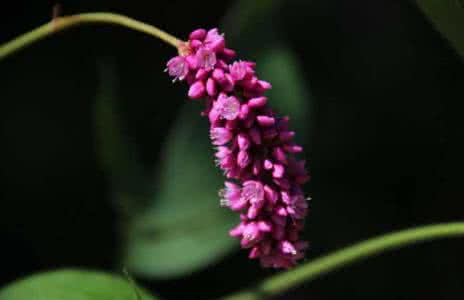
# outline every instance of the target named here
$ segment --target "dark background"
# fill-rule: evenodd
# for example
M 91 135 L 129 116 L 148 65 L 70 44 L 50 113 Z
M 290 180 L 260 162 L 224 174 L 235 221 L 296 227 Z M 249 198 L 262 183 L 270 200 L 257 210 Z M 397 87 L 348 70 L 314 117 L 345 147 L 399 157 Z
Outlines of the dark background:
M 363 0 L 355 1 L 285 1 L 278 11 L 281 28 L 298 56 L 316 102 L 312 129 L 309 135 L 311 147 L 307 152 L 313 178 L 307 188 L 314 199 L 306 233 L 312 244 L 308 257 L 312 258 L 368 237 L 415 225 L 460 220 L 464 211 L 462 177 L 464 167 L 463 150 L 464 66 L 461 59 L 412 1 Z M 156 169 L 165 133 L 171 126 L 183 99 L 184 87 L 173 88 L 162 72 L 166 60 L 173 55 L 172 49 L 147 36 L 120 28 L 105 26 L 90 26 L 69 30 L 36 44 L 1 62 L 0 139 L 1 202 L 0 211 L 0 285 L 37 271 L 72 266 L 114 270 L 117 245 L 116 214 L 111 205 L 108 180 L 98 161 L 93 122 L 93 102 L 98 81 L 97 60 L 102 57 L 113 57 L 120 75 L 119 95 L 127 120 L 129 134 L 145 164 Z M 423 244 L 382 255 L 329 274 L 288 293 L 278 299 L 458 299 L 464 296 L 464 280 L 462 275 L 464 242 L 461 238 Z M 176 36 L 183 37 L 195 27 L 216 27 L 234 1 L 109 1 L 60 1 L 63 14 L 91 11 L 108 11 L 119 12 L 165 29 Z M 209 299 L 254 283 L 274 272 L 260 269 L 257 263 L 247 261 L 244 253 L 239 252 L 206 269 L 176 280 L 138 280 L 166 299 Z M 51 19 L 53 2 L 18 0 L 3 4 L 0 14 L 1 20 L 0 41 L 4 42 Z

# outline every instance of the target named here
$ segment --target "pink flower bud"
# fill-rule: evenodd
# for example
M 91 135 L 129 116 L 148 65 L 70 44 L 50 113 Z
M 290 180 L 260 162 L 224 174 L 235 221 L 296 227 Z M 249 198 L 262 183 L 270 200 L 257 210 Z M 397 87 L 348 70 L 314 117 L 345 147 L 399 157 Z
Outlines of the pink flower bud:
M 259 124 L 262 126 L 266 127 L 271 126 L 275 124 L 275 119 L 272 117 L 271 117 L 264 115 L 260 115 L 256 117 Z
M 211 96 L 215 96 L 217 92 L 215 81 L 211 78 L 208 78 L 207 82 L 206 83 L 206 90 L 208 95 Z
M 224 71 L 221 69 L 216 68 L 216 69 L 213 70 L 212 75 L 213 79 L 220 84 L 223 84 L 225 81 Z
M 188 96 L 192 99 L 198 99 L 203 97 L 205 93 L 205 87 L 203 82 L 202 81 L 198 81 L 191 85 L 191 86 L 188 92 Z
M 236 52 L 233 50 L 228 48 L 224 48 L 222 54 L 228 59 L 232 59 L 236 56 Z
M 253 98 L 248 101 L 248 105 L 252 108 L 259 108 L 264 106 L 267 102 L 267 97 L 256 97 L 258 98 Z
M 274 169 L 272 174 L 274 178 L 282 178 L 284 174 L 285 170 L 283 165 L 279 164 L 274 164 Z
M 202 81 L 206 79 L 208 75 L 208 71 L 207 71 L 204 69 L 198 69 L 198 71 L 196 73 L 195 78 L 196 80 L 200 80 Z
M 230 73 L 233 79 L 237 81 L 241 80 L 246 76 L 247 72 L 247 65 L 243 62 L 239 61 L 235 61 L 232 65 L 229 66 Z
M 249 148 L 250 144 L 248 137 L 244 133 L 240 133 L 239 135 L 238 133 L 237 139 L 238 145 L 241 150 L 247 150 Z
M 193 31 L 192 31 L 189 36 L 189 40 L 202 40 L 206 37 L 206 33 L 207 33 L 205 29 L 197 29 Z
M 247 151 L 241 150 L 238 152 L 237 159 L 237 163 L 239 167 L 243 169 L 244 168 L 250 163 L 250 157 Z

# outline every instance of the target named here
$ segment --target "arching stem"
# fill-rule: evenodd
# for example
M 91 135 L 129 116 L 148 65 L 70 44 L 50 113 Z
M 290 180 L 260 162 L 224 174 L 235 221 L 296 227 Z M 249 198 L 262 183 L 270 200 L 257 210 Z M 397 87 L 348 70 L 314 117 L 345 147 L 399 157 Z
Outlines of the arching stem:
M 220 299 L 223 300 L 262 300 L 267 299 L 272 296 L 278 295 L 305 282 L 308 282 L 329 272 L 348 265 L 352 263 L 380 253 L 420 242 L 428 241 L 436 239 L 464 236 L 464 222 L 456 222 L 454 223 L 448 223 L 423 226 L 399 231 L 372 238 L 358 243 L 309 262 L 298 267 L 265 280 L 253 288 Z
M 94 13 L 85 13 L 67 16 L 58 17 L 49 22 L 6 43 L 0 46 L 0 60 L 26 47 L 31 44 L 57 32 L 64 30 L 68 28 L 80 25 L 99 23 L 104 23 L 118 25 L 151 35 L 177 48 L 183 43 L 183 41 L 151 25 L 130 18 L 126 16 L 112 13 L 100 12 Z

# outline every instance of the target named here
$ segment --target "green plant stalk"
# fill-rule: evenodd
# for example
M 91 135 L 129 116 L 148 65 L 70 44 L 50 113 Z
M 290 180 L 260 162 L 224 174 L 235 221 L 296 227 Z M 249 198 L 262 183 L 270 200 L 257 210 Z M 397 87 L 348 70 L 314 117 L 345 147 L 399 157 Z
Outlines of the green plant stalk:
M 0 60 L 48 36 L 71 27 L 87 24 L 104 23 L 118 25 L 151 35 L 177 48 L 178 48 L 182 41 L 171 35 L 153 26 L 130 18 L 126 16 L 112 13 L 100 12 L 96 12 L 94 13 L 85 13 L 67 16 L 58 17 L 49 22 L 34 29 L 0 46 Z
M 456 222 L 422 226 L 390 233 L 363 241 L 309 262 L 298 267 L 265 280 L 253 288 L 222 298 L 222 300 L 262 300 L 282 293 L 304 282 L 310 281 L 329 272 L 348 265 L 352 263 L 380 253 L 420 242 L 443 238 L 460 236 L 464 236 L 464 222 Z

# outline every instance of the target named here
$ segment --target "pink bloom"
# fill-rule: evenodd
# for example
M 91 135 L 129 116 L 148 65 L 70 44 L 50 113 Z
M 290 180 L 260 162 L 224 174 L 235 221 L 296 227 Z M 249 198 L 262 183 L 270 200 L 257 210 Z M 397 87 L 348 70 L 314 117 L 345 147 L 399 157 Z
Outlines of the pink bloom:
M 236 55 L 235 51 L 225 47 L 225 39 L 217 29 L 206 30 L 198 29 L 190 33 L 188 42 L 181 44 L 180 55 L 173 58 L 167 63 L 167 72 L 176 80 L 185 80 L 189 86 L 188 95 L 191 99 L 206 98 L 206 107 L 202 115 L 207 116 L 210 123 L 210 137 L 213 145 L 217 146 L 215 157 L 216 164 L 231 181 L 225 181 L 225 187 L 220 191 L 221 205 L 240 213 L 240 223 L 228 233 L 239 240 L 242 247 L 249 249 L 249 258 L 260 260 L 262 266 L 276 268 L 291 268 L 303 257 L 308 244 L 300 239 L 300 234 L 303 228 L 303 221 L 308 212 L 309 206 L 303 194 L 301 185 L 309 180 L 304 161 L 296 160 L 295 154 L 302 152 L 303 148 L 293 142 L 295 133 L 289 129 L 289 117 L 280 117 L 273 112 L 264 93 L 272 87 L 269 82 L 259 79 L 255 71 L 256 63 L 249 61 L 231 61 Z
M 197 66 L 198 68 L 202 68 L 206 70 L 212 70 L 214 67 L 217 61 L 215 52 L 211 51 L 210 49 L 204 48 L 200 48 L 196 53 Z
M 236 61 L 238 62 L 235 62 L 229 67 L 231 76 L 235 80 L 241 80 L 247 75 L 247 71 L 248 67 L 245 62 L 240 61 Z
M 228 129 L 220 127 L 214 127 L 216 128 L 212 128 L 210 132 L 210 136 L 212 140 L 214 145 L 219 145 L 217 146 L 223 145 L 230 141 L 231 140 L 233 136 L 231 132 Z
M 242 197 L 243 198 L 251 204 L 256 204 L 262 202 L 264 199 L 264 188 L 263 186 L 260 182 L 251 180 L 243 182 Z
M 246 207 L 246 203 L 241 197 L 241 190 L 239 186 L 231 182 L 226 181 L 225 183 L 225 187 L 224 189 L 220 191 L 219 195 L 222 197 L 221 201 L 221 205 L 224 206 L 230 207 L 231 209 L 235 211 L 239 211 Z
M 303 195 L 296 195 L 291 197 L 287 207 L 287 212 L 296 219 L 301 219 L 305 217 L 307 212 L 308 204 L 306 200 Z
M 185 58 L 181 56 L 176 56 L 168 61 L 167 66 L 167 70 L 169 75 L 174 77 L 174 80 L 183 80 L 186 76 L 187 75 L 189 70 L 188 65 Z
M 240 111 L 240 103 L 236 97 L 232 96 L 228 97 L 224 96 L 225 97 L 220 97 L 217 102 L 219 102 L 221 107 L 221 114 L 220 112 L 221 117 L 227 120 L 234 120 L 238 115 Z
M 215 28 L 208 31 L 204 42 L 206 47 L 207 48 L 212 51 L 217 52 L 222 51 L 224 48 L 225 44 L 225 40 L 223 36 L 218 33 L 218 30 L 219 29 Z

